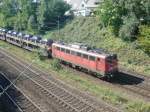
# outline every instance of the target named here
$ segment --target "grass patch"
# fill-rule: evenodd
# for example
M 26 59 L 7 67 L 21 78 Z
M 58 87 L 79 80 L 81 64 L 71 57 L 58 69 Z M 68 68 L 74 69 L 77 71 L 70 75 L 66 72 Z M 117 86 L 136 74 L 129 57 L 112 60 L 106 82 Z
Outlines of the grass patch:
M 126 108 L 127 110 L 127 112 L 150 112 L 150 104 L 146 104 L 142 102 L 131 102 L 133 103 L 129 103 Z
M 113 88 L 110 88 L 103 85 L 99 85 L 90 79 L 81 77 L 77 74 L 65 69 L 61 68 L 59 64 L 58 65 L 58 60 L 48 60 L 50 59 L 40 60 L 40 59 L 36 53 L 32 53 L 9 44 L 2 41 L 0 41 L 0 47 L 2 47 L 6 49 L 10 52 L 13 53 L 21 58 L 22 58 L 30 62 L 33 60 L 34 60 L 34 64 L 37 65 L 44 70 L 51 71 L 51 70 L 59 76 L 56 76 L 75 87 L 84 91 L 86 91 L 92 94 L 98 98 L 102 99 L 107 102 L 111 104 L 120 106 L 122 107 L 124 111 L 131 112 L 149 112 L 150 110 L 150 104 L 142 102 L 139 100 L 135 102 L 133 99 L 129 99 L 124 93 L 113 90 Z M 142 110 L 139 110 L 140 109 Z
M 56 71 L 58 71 L 62 70 L 62 67 L 59 60 L 57 59 L 53 59 L 50 65 L 51 65 L 51 68 Z

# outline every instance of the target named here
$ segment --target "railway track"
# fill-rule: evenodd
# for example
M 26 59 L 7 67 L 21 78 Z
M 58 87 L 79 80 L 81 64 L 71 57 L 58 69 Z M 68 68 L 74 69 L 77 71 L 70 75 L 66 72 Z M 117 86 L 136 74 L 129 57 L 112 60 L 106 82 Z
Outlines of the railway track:
M 59 86 L 56 81 L 50 81 L 48 80 L 39 73 L 36 73 L 38 72 L 31 70 L 33 69 L 28 69 L 28 71 L 24 73 L 24 77 L 28 78 L 28 84 L 30 84 L 34 87 L 37 92 L 42 93 L 47 99 L 48 100 L 55 102 L 55 104 L 60 105 L 58 106 L 64 110 L 64 112 L 96 112 L 100 111 L 107 112 L 115 112 L 117 111 L 113 109 L 107 106 L 106 106 L 102 108 L 98 109 L 93 105 L 89 104 L 86 100 L 78 98 L 76 95 L 71 93 L 67 90 Z M 3 52 L 4 55 L 7 56 L 7 62 L 5 56 L 5 62 L 15 69 L 17 72 L 21 73 L 26 67 L 21 64 L 22 63 L 17 61 L 19 60 L 12 59 L 12 55 L 11 57 Z M 20 79 L 23 80 L 25 79 Z
M 18 80 L 14 82 L 14 85 L 16 85 L 16 87 L 20 89 L 24 94 L 29 97 L 31 101 L 34 101 L 37 106 L 38 106 L 41 111 L 42 109 L 42 112 L 66 112 L 61 108 L 60 110 L 60 108 L 55 105 L 57 104 L 52 105 L 53 103 L 51 102 L 54 102 L 53 99 L 49 99 L 47 95 L 46 97 L 43 92 L 39 91 L 39 85 L 38 87 L 33 84 L 33 83 L 29 78 L 22 76 L 20 76 Z M 13 69 L 9 71 L 4 72 L 8 74 L 6 74 L 2 75 L 4 76 L 9 80 L 14 81 L 15 79 L 18 75 L 14 75 L 17 74 L 19 73 L 17 72 L 15 72 L 15 74 L 9 74 L 10 71 L 12 73 L 12 70 L 15 70 Z M 13 77 L 11 76 L 13 75 Z
M 7 102 L 9 103 L 11 102 L 12 103 L 14 107 L 13 108 L 15 109 L 10 111 L 19 112 L 42 112 L 34 102 L 30 100 L 30 98 L 25 95 L 17 86 L 11 83 L 8 79 L 9 78 L 6 78 L 1 72 L 0 76 L 1 80 L 1 84 L 3 84 L 7 82 L 8 82 L 8 83 L 4 85 L 0 85 L 1 92 L 3 92 L 3 89 L 4 91 L 6 87 L 10 85 L 6 85 L 8 84 L 12 84 L 12 86 L 4 92 L 1 96 L 2 97 L 4 97 L 4 96 L 8 98 L 10 101 L 10 102 Z M 3 99 L 6 100 L 5 98 Z M 10 108 L 9 106 L 8 109 Z M 12 106 L 11 104 L 10 106 Z
M 141 82 L 136 81 L 140 79 L 139 78 L 135 79 L 131 79 L 131 77 L 130 76 L 122 77 L 120 76 L 112 83 L 118 86 L 128 90 L 134 93 L 142 96 L 145 100 L 150 101 L 150 84 L 146 83 L 148 82 L 143 79 Z

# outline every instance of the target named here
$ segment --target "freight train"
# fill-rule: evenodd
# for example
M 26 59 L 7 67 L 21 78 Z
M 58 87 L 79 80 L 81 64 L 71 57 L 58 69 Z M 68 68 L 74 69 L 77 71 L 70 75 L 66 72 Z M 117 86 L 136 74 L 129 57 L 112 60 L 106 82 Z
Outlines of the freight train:
M 61 61 L 69 64 L 76 68 L 80 68 L 97 74 L 97 76 L 102 77 L 111 78 L 115 76 L 118 71 L 118 62 L 117 55 L 115 54 L 108 53 L 101 49 L 99 49 L 91 48 L 84 44 L 80 43 L 67 44 L 63 42 L 57 42 L 50 39 L 49 40 L 43 39 L 39 36 L 37 36 L 21 33 L 22 32 L 11 31 L 5 30 L 7 29 L 0 28 L 0 39 L 7 42 L 25 49 L 32 51 L 32 52 L 41 48 L 45 49 L 50 56 L 51 54 L 52 58 L 60 59 L 59 60 Z

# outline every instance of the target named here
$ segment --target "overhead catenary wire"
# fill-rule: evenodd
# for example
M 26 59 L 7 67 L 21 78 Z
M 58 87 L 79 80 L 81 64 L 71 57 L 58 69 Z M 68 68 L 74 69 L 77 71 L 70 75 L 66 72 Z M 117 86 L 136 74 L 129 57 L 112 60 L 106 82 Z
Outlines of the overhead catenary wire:
M 51 30 L 57 30 L 60 37 L 60 30 L 61 26 L 65 24 L 66 23 L 68 22 L 64 21 L 63 22 L 61 21 L 59 20 L 61 19 L 57 20 L 54 22 L 44 22 L 49 25 L 44 26 L 43 29 L 38 29 L 40 30 L 39 31 L 47 32 Z M 37 27 L 39 26 L 35 24 L 31 24 L 32 26 Z M 48 30 L 44 29 L 45 28 L 50 29 Z M 47 26 L 50 25 L 52 26 Z M 55 23 L 56 22 L 58 23 Z
M 16 80 L 13 80 L 11 84 L 6 87 L 0 94 L 0 98 L 13 84 L 24 74 L 24 71 L 25 73 L 27 69 L 31 66 L 32 66 L 32 65 L 35 60 L 36 59 L 32 60 L 32 62 L 27 66 L 26 67 L 15 79 Z
M 8 77 L 7 78 L 5 73 L 4 75 L 4 73 L 0 71 L 0 73 L 5 79 L 6 77 L 6 81 L 7 79 L 12 85 L 14 87 L 20 92 L 21 92 L 21 94 L 27 98 L 39 111 L 40 109 L 40 112 L 42 112 L 42 111 L 39 106 L 36 105 L 28 96 L 23 93 L 21 89 L 16 86 Z M 13 99 L 14 103 L 16 103 L 15 101 L 14 101 Z M 24 74 L 23 74 L 24 76 L 26 75 Z M 20 106 L 18 107 L 22 108 Z M 27 66 L 26 65 L 26 67 L 27 67 Z M 11 96 L 11 98 L 12 98 L 12 97 Z M 17 105 L 18 104 L 16 104 L 16 105 Z M 21 110 L 22 110 L 23 109 L 21 109 Z M 23 112 L 24 112 L 24 111 L 23 110 Z
M 5 93 L 8 97 L 19 110 L 20 112 L 24 112 L 23 111 L 20 107 L 12 98 L 7 92 L 7 90 Z M 4 89 L 0 84 L 0 88 L 2 89 L 3 92 L 4 90 Z

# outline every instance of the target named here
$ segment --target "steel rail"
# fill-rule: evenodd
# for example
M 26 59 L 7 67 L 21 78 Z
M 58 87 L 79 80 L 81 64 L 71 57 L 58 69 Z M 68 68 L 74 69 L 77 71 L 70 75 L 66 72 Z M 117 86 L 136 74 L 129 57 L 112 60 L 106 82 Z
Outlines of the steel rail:
M 37 108 L 38 111 L 39 109 L 39 112 L 43 112 L 30 98 L 22 92 L 23 91 L 19 88 L 13 83 L 12 82 L 9 78 L 8 79 L 4 73 L 0 71 L 0 74 L 8 80 L 20 93 L 29 101 L 33 104 L 33 106 Z

